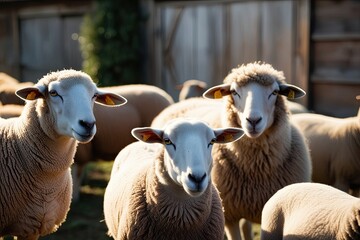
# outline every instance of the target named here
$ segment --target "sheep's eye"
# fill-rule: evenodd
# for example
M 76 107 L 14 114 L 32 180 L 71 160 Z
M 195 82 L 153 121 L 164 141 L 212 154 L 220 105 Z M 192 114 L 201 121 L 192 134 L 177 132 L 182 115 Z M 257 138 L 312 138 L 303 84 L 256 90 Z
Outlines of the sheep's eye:
M 51 90 L 50 92 L 49 90 L 49 95 L 53 97 L 59 96 L 58 95 L 58 94 L 56 90 Z
M 274 96 L 278 95 L 279 90 L 278 92 L 278 90 L 274 90 L 269 96 L 268 98 L 270 99 L 271 96 Z
M 169 145 L 173 144 L 172 143 L 170 139 L 166 138 L 164 140 L 164 144 Z
M 208 147 L 212 145 L 216 142 L 216 138 L 213 138 L 208 145 Z
M 234 96 L 240 96 L 235 90 L 231 90 L 231 94 Z

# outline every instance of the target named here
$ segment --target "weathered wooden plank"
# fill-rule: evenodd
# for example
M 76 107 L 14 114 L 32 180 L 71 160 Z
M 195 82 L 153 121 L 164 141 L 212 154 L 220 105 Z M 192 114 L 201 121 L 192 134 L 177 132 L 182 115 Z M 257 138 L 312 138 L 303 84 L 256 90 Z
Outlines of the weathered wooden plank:
M 293 74 L 292 69 L 294 65 L 294 36 L 296 33 L 297 29 L 293 29 L 294 24 L 293 11 L 294 6 L 293 1 L 279 1 L 263 2 L 261 6 L 261 12 L 262 20 L 261 24 L 262 46 L 262 60 L 272 64 L 275 68 L 283 71 L 287 81 L 291 83 Z
M 244 64 L 251 62 L 262 60 L 261 38 L 260 25 L 260 10 L 259 8 L 260 4 L 256 2 L 246 2 L 244 3 L 235 3 L 231 5 L 230 12 L 230 24 L 228 33 L 229 35 L 229 45 L 230 49 L 229 54 L 230 63 L 229 69 L 235 67 L 239 65 Z
M 323 0 L 321 1 L 313 1 L 314 13 L 314 20 L 313 29 L 314 33 L 337 33 L 360 32 L 360 1 L 346 0 L 339 1 L 337 0 Z
M 313 84 L 313 94 L 317 101 L 314 101 L 313 110 L 317 113 L 338 117 L 345 117 L 356 116 L 359 109 L 359 105 L 358 101 L 354 98 L 359 95 L 360 89 L 360 85 L 340 85 L 318 84 Z

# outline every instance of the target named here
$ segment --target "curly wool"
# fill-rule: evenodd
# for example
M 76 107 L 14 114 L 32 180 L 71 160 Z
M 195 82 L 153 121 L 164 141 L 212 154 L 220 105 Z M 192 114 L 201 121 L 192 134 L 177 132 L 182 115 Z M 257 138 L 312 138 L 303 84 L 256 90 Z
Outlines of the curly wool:
M 276 103 L 273 125 L 268 129 L 258 138 L 252 139 L 245 136 L 241 139 L 226 146 L 222 145 L 214 146 L 213 153 L 215 161 L 212 173 L 213 182 L 219 190 L 225 210 L 225 217 L 228 222 L 236 221 L 245 218 L 254 222 L 260 223 L 262 209 L 267 200 L 278 190 L 283 187 L 292 183 L 310 181 L 311 168 L 307 148 L 303 137 L 297 129 L 290 124 L 287 107 L 283 98 L 279 96 Z M 241 127 L 237 118 L 236 111 L 232 103 L 232 97 L 227 97 L 225 106 L 227 110 L 227 114 L 223 116 L 223 125 L 234 127 Z M 225 172 L 227 177 L 223 178 Z
M 282 71 L 277 71 L 269 64 L 258 62 L 253 63 L 249 63 L 245 65 L 244 64 L 237 68 L 232 69 L 231 73 L 226 76 L 223 82 L 229 84 L 235 81 L 239 86 L 243 86 L 251 82 L 256 82 L 262 85 L 266 86 L 271 85 L 275 80 L 279 83 L 285 83 L 285 78 Z
M 2 215 L 0 219 L 0 235 L 16 235 L 20 237 L 28 236 L 28 234 L 41 235 L 46 235 L 56 230 L 64 220 L 70 207 L 72 188 L 72 182 L 69 169 L 76 149 L 76 141 L 73 139 L 63 139 L 59 141 L 55 140 L 51 132 L 45 133 L 46 129 L 51 129 L 52 119 L 47 109 L 41 101 L 36 101 L 39 103 L 31 102 L 26 105 L 21 116 L 10 120 L 4 121 L 0 129 L 0 142 L 2 157 L 0 163 L 0 174 L 2 181 L 1 196 L 7 196 L 0 198 L 0 203 Z M 39 115 L 44 118 L 41 125 L 38 119 Z

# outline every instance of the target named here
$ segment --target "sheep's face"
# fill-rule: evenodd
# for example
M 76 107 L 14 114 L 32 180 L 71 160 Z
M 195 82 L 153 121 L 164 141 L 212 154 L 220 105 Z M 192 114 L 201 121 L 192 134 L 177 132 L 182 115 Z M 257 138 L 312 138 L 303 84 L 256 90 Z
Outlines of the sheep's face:
M 166 150 L 165 153 L 165 164 L 168 170 L 170 177 L 177 183 L 183 186 L 184 189 L 189 195 L 194 196 L 201 195 L 206 189 L 210 181 L 210 173 L 212 165 L 212 159 L 211 154 L 212 146 L 215 141 L 215 136 L 214 131 L 202 123 L 189 123 L 183 124 L 170 124 L 164 131 L 163 138 Z
M 136 128 L 131 133 L 138 139 L 147 142 L 158 142 L 164 144 L 165 148 L 164 159 L 164 165 L 171 179 L 177 184 L 183 187 L 184 191 L 189 195 L 194 197 L 199 196 L 206 190 L 211 180 L 212 157 L 211 154 L 212 147 L 214 143 L 225 143 L 234 141 L 238 139 L 243 135 L 243 131 L 238 128 L 230 128 L 213 130 L 209 126 L 202 122 L 193 120 L 185 120 L 176 119 L 167 125 L 164 130 L 160 130 L 149 128 Z
M 72 137 L 81 142 L 87 142 L 92 139 L 96 132 L 95 118 L 92 110 L 94 102 L 96 98 L 96 88 L 94 84 L 79 84 L 71 85 L 63 84 L 63 82 L 56 81 L 49 84 L 48 89 L 47 103 L 55 119 L 55 129 L 58 134 Z
M 278 83 L 276 82 L 268 86 L 262 85 L 256 82 L 250 82 L 245 85 L 240 87 L 237 83 L 232 83 L 230 89 L 235 107 L 237 110 L 239 125 L 244 129 L 247 136 L 251 138 L 256 138 L 260 136 L 265 130 L 271 126 L 274 120 L 274 115 L 275 103 L 278 96 L 277 95 L 280 89 Z
M 96 132 L 95 118 L 93 112 L 93 105 L 95 101 L 97 101 L 102 104 L 107 104 L 112 106 L 124 104 L 126 100 L 120 96 L 109 93 L 100 92 L 90 78 L 82 75 L 80 77 L 78 72 L 74 71 L 75 76 L 66 74 L 62 79 L 61 75 L 57 77 L 56 81 L 50 81 L 47 86 L 45 83 L 41 82 L 33 87 L 25 88 L 17 91 L 17 95 L 26 100 L 35 100 L 39 98 L 43 98 L 49 110 L 53 124 L 52 128 L 58 135 L 70 137 L 75 139 L 82 143 L 88 142 L 92 139 Z

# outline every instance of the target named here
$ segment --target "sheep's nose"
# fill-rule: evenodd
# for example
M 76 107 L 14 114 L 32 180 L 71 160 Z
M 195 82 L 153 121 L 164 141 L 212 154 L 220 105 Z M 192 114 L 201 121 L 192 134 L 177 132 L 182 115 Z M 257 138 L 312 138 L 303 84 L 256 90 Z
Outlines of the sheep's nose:
M 189 172 L 188 177 L 192 182 L 193 182 L 197 184 L 199 184 L 205 179 L 207 174 L 205 172 L 203 176 L 197 176 L 190 173 Z
M 252 127 L 255 127 L 259 122 L 260 124 L 260 122 L 262 119 L 262 117 L 258 117 L 256 118 L 246 118 L 246 120 L 250 123 Z
M 84 128 L 87 130 L 92 130 L 95 125 L 96 122 L 94 121 L 90 122 L 82 120 L 79 120 L 79 124 Z

